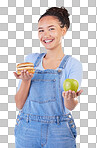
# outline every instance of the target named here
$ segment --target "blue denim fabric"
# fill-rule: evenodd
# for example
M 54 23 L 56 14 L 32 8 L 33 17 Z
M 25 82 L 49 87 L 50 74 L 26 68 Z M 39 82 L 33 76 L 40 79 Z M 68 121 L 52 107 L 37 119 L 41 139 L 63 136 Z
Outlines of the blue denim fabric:
M 57 70 L 50 69 L 42 70 L 37 69 L 37 67 L 40 62 L 41 58 L 44 54 L 43 52 L 42 54 L 40 54 L 35 63 L 36 70 L 34 75 L 31 81 L 31 84 L 28 96 L 26 101 L 22 109 L 19 113 L 17 117 L 17 123 L 15 127 L 15 147 L 18 148 L 43 148 L 41 147 L 48 148 L 55 148 L 53 147 L 60 148 L 76 148 L 76 135 L 77 137 L 76 126 L 74 120 L 71 114 L 72 113 L 65 114 L 64 109 L 64 104 L 62 98 L 62 93 L 60 87 L 60 79 L 62 75 L 62 69 L 64 69 L 68 60 L 70 56 L 68 55 L 63 58 L 59 67 Z

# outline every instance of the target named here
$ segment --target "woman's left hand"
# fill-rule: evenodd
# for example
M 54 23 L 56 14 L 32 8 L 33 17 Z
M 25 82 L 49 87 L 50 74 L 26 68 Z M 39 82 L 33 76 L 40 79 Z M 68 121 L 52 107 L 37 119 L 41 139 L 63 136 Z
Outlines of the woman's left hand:
M 64 98 L 69 100 L 70 99 L 75 98 L 79 96 L 80 96 L 83 91 L 82 89 L 78 91 L 77 92 L 69 90 L 70 91 L 63 91 L 62 95 L 63 97 Z
M 62 94 L 62 95 L 64 99 L 64 104 L 66 108 L 72 111 L 76 106 L 78 103 L 78 99 L 74 99 L 81 95 L 81 93 L 84 91 L 82 89 L 77 92 L 73 91 L 70 90 L 65 92 L 64 90 Z

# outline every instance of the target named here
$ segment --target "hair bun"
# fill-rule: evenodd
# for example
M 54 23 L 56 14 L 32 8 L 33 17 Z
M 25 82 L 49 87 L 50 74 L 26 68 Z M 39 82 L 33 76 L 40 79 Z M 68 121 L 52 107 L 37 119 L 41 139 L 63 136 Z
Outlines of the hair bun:
M 57 7 L 52 7 L 46 10 L 47 14 L 48 13 L 50 12 L 51 14 L 51 11 L 56 14 L 57 13 L 58 13 L 62 16 L 69 17 L 70 15 L 66 9 L 65 10 L 65 6 L 64 8 L 63 6 L 59 8 Z
M 63 15 L 69 17 L 70 15 L 67 10 L 68 9 L 66 9 L 63 7 L 61 7 L 61 12 L 62 10 Z

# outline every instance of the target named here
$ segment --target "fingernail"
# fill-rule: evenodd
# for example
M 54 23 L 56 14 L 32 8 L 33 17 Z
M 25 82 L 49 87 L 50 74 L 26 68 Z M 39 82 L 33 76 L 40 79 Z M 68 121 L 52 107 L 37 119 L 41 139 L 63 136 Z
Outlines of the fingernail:
M 66 94 L 68 94 L 68 91 L 66 91 Z

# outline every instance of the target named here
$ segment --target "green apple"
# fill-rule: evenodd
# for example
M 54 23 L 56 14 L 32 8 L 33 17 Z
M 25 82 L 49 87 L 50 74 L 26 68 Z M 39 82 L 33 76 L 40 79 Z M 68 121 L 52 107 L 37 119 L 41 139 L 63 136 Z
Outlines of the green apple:
M 71 90 L 77 92 L 79 85 L 78 81 L 74 79 L 66 79 L 63 83 L 63 87 L 64 91 L 68 91 Z

